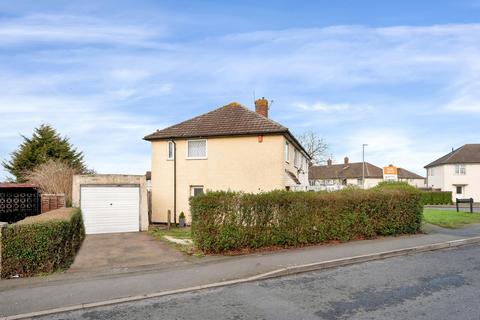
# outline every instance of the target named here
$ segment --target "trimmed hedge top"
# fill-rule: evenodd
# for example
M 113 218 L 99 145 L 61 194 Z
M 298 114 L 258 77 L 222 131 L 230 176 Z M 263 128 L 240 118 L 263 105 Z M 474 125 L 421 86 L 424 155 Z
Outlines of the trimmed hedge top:
M 2 235 L 2 244 L 1 277 L 6 278 L 18 275 L 22 277 L 34 275 L 40 273 L 49 273 L 60 270 L 66 269 L 70 266 L 84 239 L 85 234 L 81 212 L 77 209 L 68 208 L 55 210 L 12 225 L 8 225 Z
M 331 240 L 345 241 L 360 238 L 370 238 L 380 235 L 392 235 L 418 232 L 421 226 L 422 214 L 421 193 L 413 187 L 381 186 L 370 190 L 348 189 L 335 192 L 297 192 L 277 191 L 255 194 L 232 192 L 209 192 L 190 199 L 192 218 L 192 236 L 197 247 L 206 252 L 215 253 L 246 248 L 256 248 L 268 246 L 294 246 L 319 243 Z

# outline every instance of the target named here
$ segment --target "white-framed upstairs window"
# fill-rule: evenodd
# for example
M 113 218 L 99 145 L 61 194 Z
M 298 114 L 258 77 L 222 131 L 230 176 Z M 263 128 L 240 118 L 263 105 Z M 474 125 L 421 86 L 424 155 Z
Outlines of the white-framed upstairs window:
M 187 140 L 186 157 L 188 159 L 207 159 L 207 140 L 205 139 L 197 139 L 195 140 Z
M 175 155 L 175 147 L 174 142 L 170 141 L 168 141 L 167 148 L 167 160 L 173 160 Z
M 466 168 L 465 164 L 456 164 L 455 167 L 455 175 L 466 175 Z
M 288 164 L 289 160 L 289 143 L 287 142 L 285 142 L 285 160 Z
M 295 148 L 294 153 L 294 167 L 299 168 L 300 166 L 300 154 Z

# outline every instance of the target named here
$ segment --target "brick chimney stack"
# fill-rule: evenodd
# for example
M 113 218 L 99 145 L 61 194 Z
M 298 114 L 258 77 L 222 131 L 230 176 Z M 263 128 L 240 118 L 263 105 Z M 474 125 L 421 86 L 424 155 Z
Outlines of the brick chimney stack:
M 268 118 L 268 100 L 263 97 L 260 99 L 255 100 L 255 111 L 259 114 L 267 118 Z
M 327 160 L 327 165 L 330 166 L 332 165 L 332 160 L 330 159 Z
M 344 159 L 344 164 L 347 165 L 349 164 L 349 159 L 350 158 L 346 157 Z

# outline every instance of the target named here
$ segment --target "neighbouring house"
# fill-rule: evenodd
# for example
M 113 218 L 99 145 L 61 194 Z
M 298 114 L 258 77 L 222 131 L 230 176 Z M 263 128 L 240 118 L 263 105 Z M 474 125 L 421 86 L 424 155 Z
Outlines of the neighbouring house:
M 171 222 L 182 212 L 186 214 L 187 222 L 191 221 L 189 206 L 189 198 L 207 190 L 225 190 L 249 192 L 254 193 L 278 189 L 297 190 L 306 190 L 308 186 L 308 169 L 311 158 L 289 129 L 268 118 L 268 101 L 263 98 L 255 101 L 255 112 L 237 103 L 230 104 L 148 135 L 144 139 L 151 142 L 152 222 L 167 223 L 169 210 L 171 214 Z
M 323 190 L 337 190 L 349 185 L 354 185 L 359 187 L 363 187 L 362 179 L 365 178 L 364 185 L 365 188 L 370 188 L 375 186 L 386 179 L 383 169 L 366 161 L 363 168 L 363 162 L 349 162 L 349 158 L 345 156 L 343 164 L 333 164 L 332 160 L 328 160 L 326 165 L 317 165 L 309 167 L 309 178 L 310 184 L 314 189 Z M 415 187 L 425 187 L 425 178 L 405 169 L 388 166 L 395 169 L 395 180 L 406 182 Z
M 441 157 L 425 166 L 427 173 L 427 187 L 440 189 L 443 191 L 452 191 L 453 202 L 457 198 L 472 198 L 476 201 L 480 201 L 480 144 L 467 144 Z

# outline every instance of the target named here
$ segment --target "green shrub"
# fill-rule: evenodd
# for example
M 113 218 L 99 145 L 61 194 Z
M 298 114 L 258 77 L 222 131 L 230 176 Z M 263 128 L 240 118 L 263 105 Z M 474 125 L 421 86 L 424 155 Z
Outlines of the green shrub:
M 191 198 L 190 203 L 192 218 L 192 236 L 196 246 L 205 252 L 216 253 L 245 248 L 256 248 L 268 246 L 295 246 L 320 243 L 331 240 L 345 241 L 358 238 L 370 238 L 380 235 L 391 235 L 409 233 L 416 233 L 420 229 L 422 216 L 421 193 L 413 187 L 389 188 L 377 188 L 369 190 L 348 189 L 335 192 L 298 192 L 274 191 L 266 193 L 254 194 L 231 192 L 211 192 Z
M 375 189 L 380 190 L 391 189 L 400 190 L 398 189 L 409 190 L 418 190 L 417 188 L 411 185 L 406 182 L 394 181 L 381 181 L 383 182 L 379 182 L 377 186 L 375 186 Z
M 65 218 L 61 219 L 57 218 L 50 220 L 37 222 L 13 224 L 7 226 L 2 235 L 2 259 L 1 278 L 7 278 L 17 275 L 22 277 L 29 276 L 41 273 L 49 273 L 68 268 L 71 264 L 83 241 L 85 234 L 83 222 L 81 213 L 79 209 L 75 209 Z
M 424 191 L 426 192 L 422 192 L 422 204 L 425 205 L 437 205 L 448 204 L 452 204 L 452 192 L 448 191 Z

